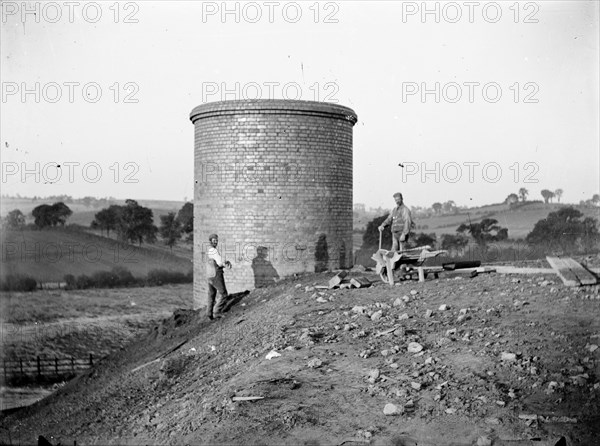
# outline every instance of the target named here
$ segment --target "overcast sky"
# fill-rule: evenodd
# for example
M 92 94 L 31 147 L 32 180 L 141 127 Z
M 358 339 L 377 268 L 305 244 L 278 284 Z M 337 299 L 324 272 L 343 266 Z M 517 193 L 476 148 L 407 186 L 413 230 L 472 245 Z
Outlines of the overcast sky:
M 599 2 L 571 1 L 558 2 L 427 2 L 397 2 L 227 2 L 125 2 L 121 3 L 65 2 L 2 2 L 1 61 L 2 91 L 1 136 L 2 194 L 85 196 L 182 200 L 193 196 L 193 127 L 188 116 L 193 107 L 203 103 L 234 98 L 297 99 L 335 102 L 355 109 L 359 119 L 354 131 L 354 203 L 391 207 L 393 191 L 402 191 L 408 205 L 430 206 L 435 201 L 453 200 L 459 205 L 481 205 L 501 201 L 524 186 L 532 199 L 541 199 L 541 189 L 564 189 L 562 201 L 577 202 L 599 192 Z M 55 163 L 62 165 L 59 179 Z

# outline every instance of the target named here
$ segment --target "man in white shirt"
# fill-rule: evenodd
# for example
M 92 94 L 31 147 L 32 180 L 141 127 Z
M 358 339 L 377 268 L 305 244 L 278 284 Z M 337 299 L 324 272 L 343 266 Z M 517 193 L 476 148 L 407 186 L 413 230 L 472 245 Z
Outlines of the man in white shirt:
M 211 246 L 208 250 L 207 270 L 208 288 L 208 298 L 207 317 L 212 320 L 215 318 L 221 318 L 224 305 L 227 299 L 228 295 L 224 280 L 223 270 L 226 265 L 230 269 L 232 264 L 228 261 L 223 262 L 222 258 L 217 249 L 218 241 L 218 234 L 210 234 L 209 241 Z M 219 299 L 215 308 L 215 298 L 218 290 L 219 294 Z

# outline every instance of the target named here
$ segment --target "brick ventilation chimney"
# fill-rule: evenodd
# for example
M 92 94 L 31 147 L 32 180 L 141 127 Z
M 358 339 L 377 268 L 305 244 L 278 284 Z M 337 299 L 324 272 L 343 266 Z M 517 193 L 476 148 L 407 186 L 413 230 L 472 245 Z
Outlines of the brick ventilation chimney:
M 358 116 L 352 109 L 338 105 L 318 102 L 285 100 L 241 100 L 209 103 L 195 107 L 189 116 L 195 128 L 194 255 L 194 308 L 205 307 L 207 298 L 206 265 L 209 233 L 219 234 L 219 249 L 222 255 L 233 263 L 233 269 L 224 271 L 229 293 L 262 287 L 292 274 L 352 267 L 352 221 L 353 214 L 352 185 L 352 132 Z

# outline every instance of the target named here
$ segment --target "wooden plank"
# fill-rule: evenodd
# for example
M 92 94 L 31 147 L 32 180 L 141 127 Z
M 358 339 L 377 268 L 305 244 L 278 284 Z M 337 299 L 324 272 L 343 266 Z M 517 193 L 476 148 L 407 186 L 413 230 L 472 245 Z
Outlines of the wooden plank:
M 496 272 L 496 268 L 490 267 L 478 267 L 476 270 L 477 273 L 489 273 Z
M 422 266 L 421 268 L 427 273 L 438 273 L 443 272 L 446 270 L 442 267 L 438 266 Z
M 555 274 L 555 270 L 551 268 L 535 268 L 525 267 L 501 266 L 495 266 L 496 272 L 503 274 Z
M 260 396 L 234 396 L 233 398 L 232 396 L 232 401 L 236 402 L 237 401 L 254 401 L 264 399 L 264 397 Z
M 580 286 L 581 283 L 574 272 L 570 268 L 567 263 L 565 263 L 563 259 L 556 257 L 547 256 L 546 258 L 549 263 L 566 286 Z
M 592 285 L 598 283 L 595 277 L 580 264 L 571 258 L 562 258 L 563 262 L 576 276 L 582 285 Z
M 385 257 L 386 261 L 386 269 L 388 280 L 388 284 L 391 286 L 395 285 L 394 284 L 394 272 L 393 267 L 395 263 L 393 259 L 397 256 L 394 256 L 391 258 L 387 256 Z

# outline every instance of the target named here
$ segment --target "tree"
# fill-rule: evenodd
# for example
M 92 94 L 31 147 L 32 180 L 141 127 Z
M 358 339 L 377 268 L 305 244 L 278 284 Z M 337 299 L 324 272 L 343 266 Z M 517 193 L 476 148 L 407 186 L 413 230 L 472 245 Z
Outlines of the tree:
M 386 219 L 388 215 L 384 215 L 375 218 L 367 223 L 365 231 L 363 235 L 363 242 L 362 246 L 366 248 L 374 247 L 379 245 L 379 238 L 380 234 L 378 228 Z M 392 238 L 390 230 L 384 230 L 381 235 L 382 239 L 382 247 L 391 247 L 392 243 Z
M 116 231 L 119 225 L 120 214 L 123 207 L 116 205 L 112 205 L 107 208 L 103 209 L 97 213 L 95 215 L 94 219 L 91 224 L 91 227 L 95 229 L 105 230 L 108 237 L 111 229 Z
M 591 200 L 594 205 L 598 205 L 600 202 L 600 195 L 598 194 L 594 194 Z
M 462 234 L 442 234 L 441 241 L 441 249 L 449 251 L 453 249 L 460 250 L 465 247 L 468 243 L 468 238 Z
M 526 188 L 520 188 L 518 192 L 519 196 L 520 196 L 522 201 L 525 202 L 529 192 L 528 191 Z
M 435 247 L 437 240 L 436 234 L 434 233 L 427 234 L 425 233 L 418 233 L 414 235 L 413 240 L 417 247 L 418 246 L 425 246 L 427 245 L 432 247 L 433 248 Z
M 51 206 L 51 210 L 53 226 L 59 224 L 62 226 L 64 226 L 68 217 L 73 213 L 69 207 L 62 202 L 57 202 L 59 203 L 55 203 Z
M 63 227 L 67 219 L 72 213 L 69 207 L 62 202 L 58 202 L 51 205 L 43 204 L 37 207 L 32 210 L 32 215 L 34 218 L 34 223 L 38 228 L 53 227 L 60 224 Z
M 443 208 L 444 212 L 449 213 L 454 213 L 456 210 L 456 205 L 454 201 L 450 200 L 443 204 Z
M 549 245 L 556 244 L 563 250 L 567 251 L 571 249 L 579 243 L 583 247 L 590 247 L 595 245 L 600 239 L 597 225 L 597 221 L 593 218 L 587 217 L 582 220 L 583 214 L 579 211 L 571 207 L 565 207 L 556 212 L 552 212 L 544 219 L 538 221 L 531 232 L 527 235 L 526 240 L 529 244 L 538 245 Z
M 463 234 L 467 231 L 472 236 L 478 245 L 485 246 L 489 242 L 506 240 L 508 237 L 508 229 L 500 227 L 496 219 L 488 218 L 484 218 L 480 223 L 472 223 L 468 225 L 463 223 L 457 228 L 457 232 Z
M 22 229 L 25 225 L 25 217 L 23 213 L 18 209 L 9 212 L 6 217 L 4 223 L 6 228 L 16 230 Z
M 562 196 L 564 191 L 563 190 L 559 188 L 554 191 L 554 194 L 557 198 L 559 204 L 560 202 L 561 196 Z
M 188 235 L 187 239 L 192 241 L 193 237 L 193 203 L 187 201 L 179 211 L 177 215 L 177 219 L 181 224 L 181 229 L 182 233 Z
M 156 236 L 158 229 L 153 223 L 153 213 L 151 209 L 141 206 L 134 200 L 128 199 L 125 206 L 122 208 L 119 223 L 119 231 L 124 239 L 132 243 L 137 242 L 141 245 L 143 240 L 150 244 L 156 242 Z
M 541 195 L 542 195 L 546 204 L 554 197 L 554 193 L 551 191 L 547 189 L 545 189 L 541 191 Z
M 513 193 L 510 193 L 505 200 L 505 203 L 511 206 L 516 203 L 518 202 L 519 198 L 517 194 Z
M 440 213 L 443 207 L 441 203 L 437 202 L 432 205 L 432 207 L 433 211 L 437 214 L 441 214 Z
M 34 224 L 39 228 L 43 228 L 51 226 L 51 206 L 47 204 L 43 204 L 36 207 L 32 210 L 32 215 L 34 218 Z
M 160 218 L 161 222 L 159 230 L 161 236 L 164 240 L 166 245 L 172 250 L 172 248 L 176 243 L 177 239 L 181 238 L 182 227 L 180 221 L 176 217 L 175 212 L 170 212 L 166 215 L 161 215 Z

